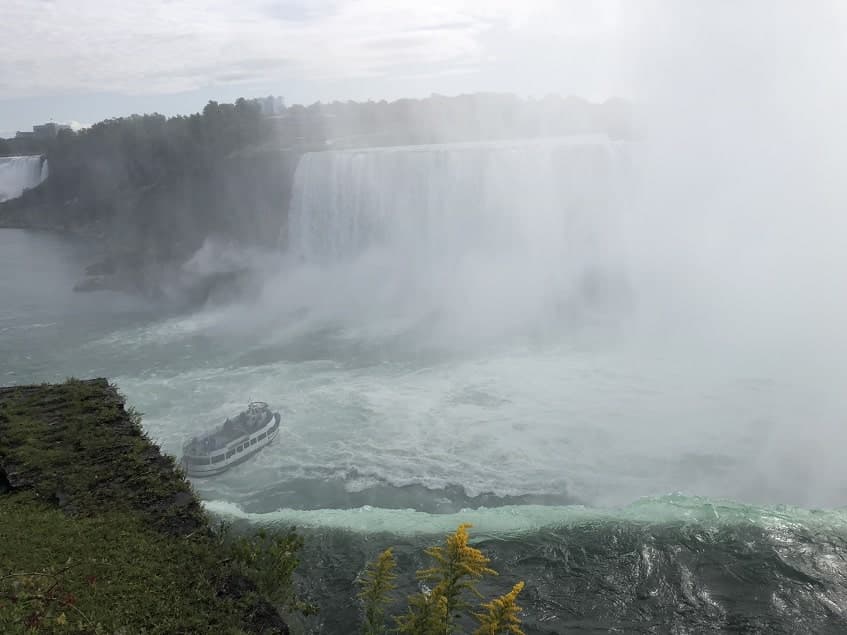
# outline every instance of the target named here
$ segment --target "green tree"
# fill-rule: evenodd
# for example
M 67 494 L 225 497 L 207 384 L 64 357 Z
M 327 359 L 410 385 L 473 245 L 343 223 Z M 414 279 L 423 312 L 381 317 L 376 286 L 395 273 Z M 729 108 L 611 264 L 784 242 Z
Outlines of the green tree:
M 497 572 L 487 566 L 490 561 L 481 551 L 468 545 L 468 528 L 473 526 L 466 523 L 459 526 L 455 533 L 447 536 L 444 545 L 427 548 L 426 553 L 436 561 L 432 566 L 419 572 L 417 577 L 435 584 L 434 594 L 445 597 L 447 612 L 447 631 L 452 632 L 453 623 L 458 611 L 469 607 L 464 598 L 466 592 L 482 597 L 476 587 L 477 581 L 486 575 L 497 575 Z
M 511 592 L 481 605 L 482 613 L 470 613 L 471 606 L 465 599 L 468 593 L 482 597 L 477 588 L 478 581 L 486 575 L 497 575 L 496 571 L 488 567 L 489 559 L 479 550 L 468 545 L 470 524 L 461 524 L 454 533 L 448 535 L 442 545 L 428 548 L 425 552 L 435 561 L 431 567 L 418 571 L 417 578 L 435 584 L 433 588 L 408 596 L 406 613 L 395 617 L 397 632 L 412 635 L 450 635 L 456 631 L 458 617 L 474 617 L 481 624 L 474 635 L 522 635 L 516 598 L 524 586 L 523 582 L 516 583 Z M 365 623 L 362 629 L 366 635 L 384 634 L 384 612 L 394 586 L 396 564 L 389 548 L 367 566 L 361 581 L 364 590 L 358 595 L 365 601 Z
M 385 632 L 385 607 L 390 601 L 390 594 L 396 588 L 393 582 L 396 577 L 394 570 L 397 564 L 390 548 L 382 552 L 376 559 L 368 565 L 360 581 L 363 588 L 359 595 L 364 604 L 365 612 L 365 620 L 363 631 L 365 635 L 380 635 Z
M 444 635 L 448 628 L 448 611 L 446 598 L 437 591 L 415 594 L 409 597 L 407 612 L 403 615 L 396 618 L 398 632 L 409 635 Z
M 480 605 L 486 611 L 482 613 L 475 613 L 474 617 L 480 622 L 480 626 L 473 635 L 525 635 L 520 628 L 520 620 L 518 616 L 521 610 L 516 601 L 517 595 L 523 590 L 524 582 L 518 582 L 509 593 L 494 599 L 490 602 Z

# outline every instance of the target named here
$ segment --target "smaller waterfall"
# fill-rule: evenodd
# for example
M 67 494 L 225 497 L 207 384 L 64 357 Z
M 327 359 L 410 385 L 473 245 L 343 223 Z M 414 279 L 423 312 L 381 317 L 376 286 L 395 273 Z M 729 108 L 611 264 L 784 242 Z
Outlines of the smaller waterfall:
M 31 189 L 41 184 L 48 177 L 48 169 L 47 160 L 38 155 L 33 156 L 22 156 L 0 157 L 0 202 L 20 197 L 26 189 Z

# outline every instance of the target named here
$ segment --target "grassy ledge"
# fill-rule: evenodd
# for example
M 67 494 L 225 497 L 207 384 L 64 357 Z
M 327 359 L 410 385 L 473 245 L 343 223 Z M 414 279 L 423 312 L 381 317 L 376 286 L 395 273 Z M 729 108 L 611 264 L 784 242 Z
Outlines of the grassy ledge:
M 105 379 L 85 381 L 70 380 L 63 384 L 0 388 L 0 630 L 4 633 L 44 632 L 103 633 L 288 633 L 288 629 L 274 606 L 297 607 L 289 585 L 299 545 L 296 536 L 254 539 L 228 537 L 213 530 L 190 486 L 170 457 L 163 456 L 141 431 L 138 415 L 125 409 L 122 397 Z

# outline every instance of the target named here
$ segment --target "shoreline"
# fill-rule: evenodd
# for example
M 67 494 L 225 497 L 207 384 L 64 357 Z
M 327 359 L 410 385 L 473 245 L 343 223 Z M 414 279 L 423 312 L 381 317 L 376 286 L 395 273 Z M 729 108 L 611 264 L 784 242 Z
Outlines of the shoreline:
M 222 534 L 216 532 L 193 489 L 172 459 L 149 440 L 140 425 L 140 415 L 124 407 L 124 399 L 106 379 L 70 380 L 60 384 L 25 385 L 0 388 L 0 520 L 5 538 L 0 542 L 0 598 L 13 597 L 12 605 L 0 602 L 0 630 L 51 624 L 85 631 L 172 632 L 196 633 L 215 632 L 278 634 L 290 632 L 279 612 L 237 558 L 237 549 L 252 544 L 237 537 L 233 552 Z

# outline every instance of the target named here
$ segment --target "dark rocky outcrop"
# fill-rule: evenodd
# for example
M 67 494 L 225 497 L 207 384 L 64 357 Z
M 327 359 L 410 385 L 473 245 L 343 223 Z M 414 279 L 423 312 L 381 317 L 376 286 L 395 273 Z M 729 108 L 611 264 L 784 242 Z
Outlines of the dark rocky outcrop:
M 71 514 L 88 515 L 121 509 L 136 513 L 158 530 L 177 536 L 204 530 L 207 525 L 204 514 L 188 483 L 175 472 L 173 459 L 160 453 L 159 449 L 144 437 L 137 419 L 123 408 L 123 400 L 104 378 L 87 381 L 74 381 L 57 385 L 0 388 L 0 466 L 12 490 L 32 490 L 39 499 L 51 501 Z
M 0 545 L 0 562 L 13 561 L 10 571 L 39 569 L 39 554 L 53 554 L 64 547 L 52 544 L 54 531 L 80 536 L 72 546 L 80 567 L 99 571 L 113 588 L 138 588 L 138 580 L 171 570 L 171 583 L 183 609 L 167 615 L 177 632 L 215 632 L 215 625 L 228 624 L 249 633 L 281 634 L 290 632 L 275 607 L 259 593 L 256 583 L 220 552 L 221 543 L 185 477 L 175 468 L 174 461 L 144 436 L 138 415 L 125 409 L 122 397 L 104 378 L 86 381 L 70 380 L 64 384 L 0 387 L 0 525 L 25 516 L 33 522 L 31 536 L 16 530 L 16 551 L 4 552 L 8 544 Z M 143 608 L 144 597 L 128 597 L 126 606 L 108 607 L 107 619 L 119 614 L 140 620 L 139 629 L 152 613 Z M 116 560 L 135 550 L 147 554 L 139 571 L 114 566 Z M 161 595 L 151 595 L 150 602 L 161 603 Z M 160 580 L 150 580 L 151 584 L 165 584 L 166 575 Z M 50 520 L 57 510 L 62 521 Z M 168 558 L 168 562 L 156 563 L 155 558 Z

